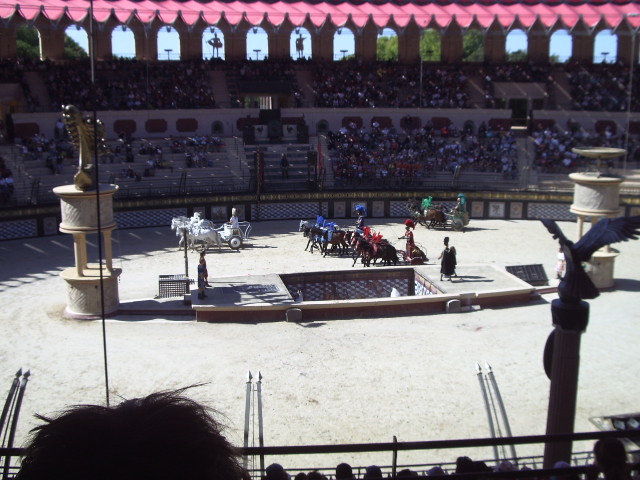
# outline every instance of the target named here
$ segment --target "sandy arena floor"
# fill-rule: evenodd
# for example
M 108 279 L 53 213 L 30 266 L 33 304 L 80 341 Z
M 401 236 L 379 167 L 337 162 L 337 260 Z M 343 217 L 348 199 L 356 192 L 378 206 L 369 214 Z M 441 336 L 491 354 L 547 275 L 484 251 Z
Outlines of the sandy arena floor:
M 190 394 L 220 411 L 233 443 L 241 445 L 244 416 L 244 395 L 247 372 L 262 372 L 266 445 L 286 445 L 371 442 L 403 441 L 487 437 L 489 433 L 474 363 L 487 361 L 492 365 L 508 411 L 514 435 L 541 434 L 545 431 L 549 384 L 542 367 L 543 347 L 551 328 L 550 305 L 554 293 L 533 304 L 467 313 L 332 321 L 297 324 L 282 322 L 263 324 L 205 324 L 181 317 L 165 318 L 122 316 L 107 322 L 108 367 L 112 402 L 161 390 L 203 383 Z M 105 402 L 101 322 L 65 320 L 61 315 L 65 305 L 65 285 L 58 272 L 74 263 L 71 235 L 1 242 L 0 252 L 0 392 L 6 392 L 17 368 L 29 368 L 32 373 L 21 414 L 17 442 L 21 446 L 35 423 L 34 413 L 51 414 L 70 404 Z M 616 289 L 591 301 L 590 323 L 582 341 L 576 431 L 593 431 L 588 417 L 638 411 L 640 344 L 638 303 L 640 242 L 617 244 L 621 254 L 616 263 Z M 433 232 L 418 226 L 415 236 L 434 263 L 446 234 L 458 251 L 458 272 L 463 274 L 465 263 L 491 263 L 497 266 L 542 263 L 549 277 L 553 278 L 557 245 L 539 221 L 472 220 L 468 232 Z M 325 258 L 307 253 L 296 221 L 254 223 L 251 243 L 239 253 L 226 248 L 208 254 L 209 277 L 352 268 L 348 258 Z M 122 304 L 156 296 L 158 275 L 184 272 L 184 260 L 171 229 L 164 227 L 117 231 L 114 235 L 114 265 L 123 269 L 119 290 Z M 321 457 L 296 457 L 269 459 L 289 466 L 335 466 L 338 460 L 355 464 L 389 464 L 391 455 Z M 399 462 L 452 461 L 463 451 L 400 454 Z M 373 226 L 391 239 L 401 236 L 404 226 L 397 220 L 375 220 Z M 560 222 L 568 237 L 575 237 L 575 223 Z M 541 454 L 539 447 L 518 448 L 520 454 Z M 471 455 L 490 458 L 490 448 Z M 194 270 L 197 254 L 191 253 L 189 266 Z

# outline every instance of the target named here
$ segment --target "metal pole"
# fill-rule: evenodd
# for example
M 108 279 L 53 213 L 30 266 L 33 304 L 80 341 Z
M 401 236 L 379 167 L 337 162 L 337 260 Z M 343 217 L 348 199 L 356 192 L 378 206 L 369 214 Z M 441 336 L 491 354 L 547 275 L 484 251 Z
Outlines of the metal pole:
M 488 398 L 480 365 L 477 362 L 476 366 L 477 372 L 477 377 L 479 382 L 482 395 L 484 403 L 491 436 L 491 438 L 496 438 L 495 430 Z M 499 456 L 498 449 L 495 444 L 493 447 L 494 452 L 494 456 L 497 462 L 499 462 Z
M 187 241 L 188 243 L 187 234 L 187 228 L 183 226 L 182 232 L 183 231 L 184 252 L 185 268 L 185 277 L 187 278 L 189 277 L 188 270 L 188 250 Z
M 23 370 L 19 369 L 15 376 L 6 399 L 0 418 L 0 434 L 2 433 L 7 416 L 14 397 L 20 381 L 20 377 L 22 376 L 22 371 Z
M 504 425 L 506 435 L 509 437 L 513 436 L 510 428 L 510 424 L 507 416 L 506 409 L 503 402 L 498 385 L 490 365 L 486 362 L 486 367 L 488 370 L 487 376 L 490 382 L 494 392 L 501 414 Z M 516 452 L 514 444 L 510 445 L 511 455 L 513 460 L 517 467 L 517 459 Z
M 21 385 L 17 392 L 12 421 L 10 428 L 7 446 L 8 448 L 12 448 L 15 437 L 21 406 L 28 380 L 30 375 L 30 371 L 27 371 L 23 376 Z M 10 454 L 5 457 L 3 480 L 7 480 L 9 477 L 9 469 L 11 458 Z
M 259 447 L 264 447 L 263 415 L 262 400 L 262 395 L 261 386 L 262 376 L 260 370 L 257 385 L 257 391 L 258 413 L 259 439 Z M 260 468 L 261 474 L 265 474 L 265 463 L 264 454 L 260 453 Z
M 244 447 L 248 448 L 249 430 L 250 416 L 251 402 L 252 380 L 252 375 L 250 371 L 248 373 L 248 379 L 246 383 L 246 390 L 245 413 L 244 438 Z M 245 455 L 243 458 L 243 465 L 245 469 L 248 467 L 248 456 Z
M 398 453 L 397 448 L 394 447 L 392 454 L 392 474 L 391 478 L 396 478 L 397 465 L 397 461 Z M 393 443 L 396 444 L 398 443 L 397 438 L 394 434 L 393 439 Z
M 419 90 L 419 104 L 418 108 L 422 108 L 423 87 L 423 60 L 421 56 L 420 59 L 420 69 Z
M 625 145 L 624 143 L 625 154 L 623 162 L 623 170 L 626 172 L 629 155 L 628 149 L 630 132 L 631 111 L 633 80 L 633 76 L 635 64 L 635 56 L 636 30 L 633 28 L 631 39 L 630 69 L 628 87 L 627 123 L 625 138 Z

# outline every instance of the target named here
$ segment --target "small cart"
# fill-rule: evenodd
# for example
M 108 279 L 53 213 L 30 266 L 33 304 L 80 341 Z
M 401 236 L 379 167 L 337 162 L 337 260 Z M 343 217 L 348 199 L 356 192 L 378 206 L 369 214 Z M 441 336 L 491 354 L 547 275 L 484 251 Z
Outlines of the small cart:
M 219 233 L 223 241 L 227 242 L 230 248 L 234 250 L 237 250 L 242 247 L 244 241 L 248 240 L 251 227 L 250 222 L 244 221 L 239 223 L 237 229 L 233 229 L 230 223 L 226 223 L 216 229 Z

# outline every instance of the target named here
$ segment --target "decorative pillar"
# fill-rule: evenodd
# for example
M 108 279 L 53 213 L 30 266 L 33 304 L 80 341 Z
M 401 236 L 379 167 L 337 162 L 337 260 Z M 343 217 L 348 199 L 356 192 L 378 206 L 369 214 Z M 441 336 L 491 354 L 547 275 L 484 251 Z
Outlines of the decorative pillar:
M 180 42 L 180 60 L 197 60 L 202 59 L 202 38 L 204 30 L 204 24 L 198 24 L 198 26 L 188 26 L 181 21 L 177 21 L 174 25 L 179 34 Z
M 504 63 L 506 56 L 506 36 L 503 28 L 498 21 L 495 21 L 486 32 L 484 40 L 484 56 L 486 62 L 493 63 Z
M 575 182 L 573 203 L 570 208 L 571 212 L 578 215 L 578 239 L 582 237 L 585 217 L 590 217 L 593 224 L 603 217 L 613 218 L 619 216 L 622 212 L 619 205 L 619 190 L 623 177 L 597 171 L 582 173 L 573 173 L 569 175 L 570 179 Z M 587 265 L 587 272 L 593 282 L 598 289 L 614 287 L 614 262 L 619 253 L 607 245 L 593 254 Z M 593 148 L 574 148 L 573 152 L 597 161 L 599 170 L 603 168 L 599 163 L 603 160 L 619 157 L 627 153 L 624 149 L 601 147 Z
M 100 265 L 87 263 L 87 234 L 95 233 L 103 235 L 105 263 L 102 268 L 102 275 L 104 298 L 104 311 L 106 315 L 114 314 L 119 307 L 118 279 L 122 269 L 113 269 L 112 263 L 111 233 L 116 227 L 113 215 L 113 195 L 118 189 L 117 185 L 100 185 L 99 192 L 100 226 L 97 222 L 97 196 L 95 190 L 82 191 L 77 189 L 75 185 L 65 185 L 53 188 L 53 192 L 60 198 L 62 221 L 59 228 L 61 232 L 72 234 L 74 239 L 75 266 L 61 271 L 61 277 L 67 282 L 67 304 L 65 315 L 72 318 L 89 319 L 100 317 L 102 311 L 100 281 Z
M 375 62 L 377 58 L 377 42 L 378 30 L 373 22 L 369 22 L 358 32 L 356 28 L 355 43 L 355 52 L 356 58 L 361 59 L 366 62 Z
M 268 42 L 269 58 L 287 60 L 291 59 L 291 51 L 290 40 L 293 27 L 291 24 L 287 23 L 286 25 L 281 25 L 278 31 L 269 25 L 263 27 L 268 34 Z
M 527 57 L 530 62 L 545 63 L 549 61 L 549 53 L 550 39 L 545 27 L 537 20 L 534 26 L 529 30 L 528 37 L 528 42 Z
M 56 28 L 51 24 L 47 22 L 37 26 L 40 35 L 40 49 L 42 60 L 62 60 L 64 57 L 64 48 L 65 28 Z
M 307 30 L 310 32 L 312 43 L 312 59 L 315 61 L 334 61 L 333 39 L 336 29 L 329 22 L 325 22 L 324 26 L 319 31 L 315 26 L 311 25 L 307 26 Z

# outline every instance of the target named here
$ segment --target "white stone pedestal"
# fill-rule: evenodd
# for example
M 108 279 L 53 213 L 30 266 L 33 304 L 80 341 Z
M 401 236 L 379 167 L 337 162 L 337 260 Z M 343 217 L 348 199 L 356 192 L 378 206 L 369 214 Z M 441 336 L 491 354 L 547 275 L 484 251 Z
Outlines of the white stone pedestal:
M 587 265 L 587 273 L 597 288 L 600 289 L 612 288 L 614 285 L 614 269 L 615 259 L 619 253 L 615 250 L 611 249 L 608 251 L 598 251 L 593 254 Z
M 112 265 L 111 233 L 116 227 L 113 216 L 113 196 L 119 187 L 115 185 L 100 185 L 98 197 L 94 191 L 81 191 L 76 189 L 74 185 L 65 185 L 54 188 L 53 191 L 60 199 L 62 221 L 59 227 L 61 232 L 72 234 L 74 239 L 75 267 L 65 269 L 61 274 L 67 285 L 67 304 L 65 315 L 72 318 L 94 319 L 101 317 L 103 309 L 106 316 L 115 313 L 119 307 L 118 279 L 122 269 L 114 269 Z M 87 263 L 87 234 L 102 233 L 104 263 L 102 269 L 102 292 L 100 286 L 100 265 Z M 100 229 L 98 225 L 98 198 L 100 209 Z M 101 306 L 104 299 L 104 308 Z

